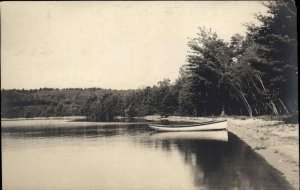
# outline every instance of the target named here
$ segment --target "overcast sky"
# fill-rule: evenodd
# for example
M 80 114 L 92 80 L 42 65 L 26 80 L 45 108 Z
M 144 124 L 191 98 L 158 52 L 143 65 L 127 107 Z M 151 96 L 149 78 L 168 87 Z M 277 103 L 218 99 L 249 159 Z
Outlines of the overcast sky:
M 261 1 L 233 1 L 229 2 L 221 1 L 195 1 L 179 2 L 175 1 L 161 2 L 136 2 L 1 2 L 1 88 L 8 89 L 15 88 L 19 89 L 23 88 L 27 89 L 45 87 L 57 88 L 96 87 L 118 89 L 128 89 L 151 86 L 164 78 L 168 78 L 174 81 L 178 76 L 179 69 L 185 62 L 187 51 L 188 37 L 194 37 L 201 25 L 210 28 L 227 41 L 235 33 L 245 34 L 246 29 L 242 24 L 248 22 L 258 23 L 254 18 L 254 14 L 259 12 L 264 13 L 266 10 Z

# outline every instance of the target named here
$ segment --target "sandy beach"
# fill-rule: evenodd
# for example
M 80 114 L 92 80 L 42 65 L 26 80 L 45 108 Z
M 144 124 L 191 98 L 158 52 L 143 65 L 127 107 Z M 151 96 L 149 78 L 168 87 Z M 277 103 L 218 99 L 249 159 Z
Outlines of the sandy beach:
M 236 135 L 248 144 L 251 148 L 264 157 L 267 162 L 275 168 L 282 172 L 287 180 L 295 189 L 299 189 L 299 130 L 299 124 L 285 124 L 281 121 L 274 121 L 262 119 L 254 118 L 243 119 L 245 120 L 237 119 L 229 119 L 229 126 L 228 130 Z
M 242 118 L 226 117 L 228 121 L 228 130 L 236 135 L 241 139 L 247 143 L 253 150 L 259 154 L 271 165 L 282 173 L 287 180 L 295 189 L 299 189 L 299 124 L 284 124 L 283 121 L 259 118 Z M 194 121 L 198 122 L 210 120 L 213 118 L 193 117 L 186 117 L 172 116 L 165 119 L 176 121 Z M 159 116 L 147 116 L 146 119 L 155 120 L 161 119 Z

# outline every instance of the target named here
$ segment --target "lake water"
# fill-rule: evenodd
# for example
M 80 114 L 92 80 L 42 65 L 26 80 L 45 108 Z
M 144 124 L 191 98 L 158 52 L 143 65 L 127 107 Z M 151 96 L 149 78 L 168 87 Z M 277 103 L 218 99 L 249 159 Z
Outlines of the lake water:
M 279 172 L 267 164 L 265 160 L 255 153 L 242 141 L 234 135 L 225 131 L 219 132 L 157 133 L 151 130 L 146 124 L 138 123 L 103 123 L 81 122 L 71 122 L 64 120 L 26 120 L 22 121 L 2 121 L 1 131 L 2 141 L 2 183 L 3 189 L 18 189 L 27 190 L 41 189 L 45 190 L 66 189 L 80 189 L 84 190 L 93 189 L 134 189 L 138 190 L 147 189 L 215 189 L 287 189 L 291 188 Z

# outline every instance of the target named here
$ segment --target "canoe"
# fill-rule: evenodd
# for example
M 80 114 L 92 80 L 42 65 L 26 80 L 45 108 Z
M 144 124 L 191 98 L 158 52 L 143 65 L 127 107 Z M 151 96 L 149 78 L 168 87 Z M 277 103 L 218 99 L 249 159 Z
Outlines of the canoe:
M 202 131 L 221 130 L 227 130 L 227 120 L 224 120 L 220 121 L 213 121 L 198 123 L 186 125 L 176 124 L 170 124 L 166 125 L 158 124 L 148 124 L 150 128 L 151 128 L 157 131 L 173 132 L 176 131 Z
M 186 132 L 180 131 L 182 132 L 174 132 L 158 133 L 154 133 L 151 135 L 150 136 L 151 139 L 158 140 L 205 140 L 210 141 L 208 140 L 217 141 L 222 141 L 227 142 L 228 140 L 228 132 L 225 130 L 218 130 L 216 131 L 202 131 Z

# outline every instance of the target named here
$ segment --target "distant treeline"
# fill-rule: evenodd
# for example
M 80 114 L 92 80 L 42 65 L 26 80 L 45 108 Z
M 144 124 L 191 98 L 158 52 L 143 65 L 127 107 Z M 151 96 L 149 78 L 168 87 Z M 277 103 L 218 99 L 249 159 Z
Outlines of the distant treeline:
M 260 21 L 261 25 L 246 24 L 247 30 L 246 36 L 234 34 L 229 42 L 220 39 L 216 33 L 204 28 L 199 28 L 199 33 L 187 43 L 190 49 L 187 56 L 187 62 L 180 70 L 180 75 L 174 84 L 170 84 L 170 80 L 166 79 L 153 86 L 135 90 L 113 90 L 96 88 L 82 89 L 62 89 L 16 90 L 1 90 L 1 117 L 11 117 L 62 116 L 83 115 L 92 120 L 109 120 L 116 116 L 124 116 L 128 117 L 158 114 L 163 116 L 172 115 L 206 116 L 223 114 L 232 115 L 242 115 L 291 114 L 298 111 L 298 83 L 297 38 L 296 7 L 293 1 L 279 0 L 281 1 L 271 1 L 265 4 L 268 9 L 268 15 L 258 14 L 254 17 Z
M 110 120 L 115 116 L 124 116 L 128 117 L 143 116 L 153 114 L 169 115 L 174 113 L 178 109 L 177 96 L 174 87 L 169 85 L 169 81 L 166 80 L 165 82 L 161 82 L 159 86 L 148 87 L 144 89 L 134 90 L 113 90 L 96 88 L 82 89 L 61 89 L 63 90 L 45 88 L 37 90 L 1 90 L 1 111 L 2 117 L 41 117 L 64 116 L 76 116 L 80 115 L 85 116 L 92 120 Z
M 185 98 L 179 95 L 183 93 L 179 83 L 175 85 L 171 85 L 170 80 L 166 79 L 153 86 L 135 90 L 114 90 L 97 88 L 79 89 L 77 88 L 61 89 L 42 88 L 38 90 L 1 90 L 1 116 L 9 118 L 16 117 L 42 117 L 75 116 L 87 116 L 89 120 L 111 120 L 115 116 L 133 117 L 157 114 L 162 116 L 175 115 L 193 115 L 191 108 L 187 108 L 185 104 L 179 104 L 179 98 Z M 199 112 L 201 116 L 217 115 L 221 114 L 222 104 L 216 100 L 211 102 L 199 102 L 205 110 L 204 112 Z M 231 114 L 247 114 L 242 105 L 232 105 Z

